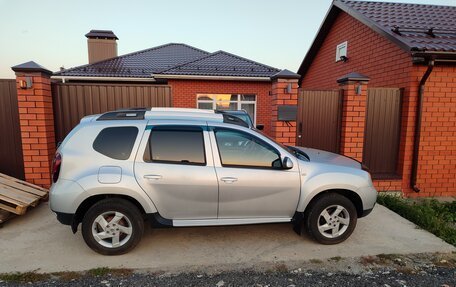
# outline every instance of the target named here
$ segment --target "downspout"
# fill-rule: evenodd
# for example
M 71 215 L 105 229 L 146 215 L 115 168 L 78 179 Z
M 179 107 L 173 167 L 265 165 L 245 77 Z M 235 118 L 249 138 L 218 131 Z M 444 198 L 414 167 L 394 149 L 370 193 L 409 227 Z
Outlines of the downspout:
M 413 155 L 412 164 L 412 168 L 410 185 L 413 190 L 418 193 L 420 190 L 417 185 L 417 175 L 419 159 L 419 155 L 420 139 L 422 118 L 423 102 L 425 86 L 426 82 L 433 70 L 435 63 L 434 58 L 430 58 L 428 63 L 428 67 L 419 84 L 417 107 L 415 126 L 414 137 Z

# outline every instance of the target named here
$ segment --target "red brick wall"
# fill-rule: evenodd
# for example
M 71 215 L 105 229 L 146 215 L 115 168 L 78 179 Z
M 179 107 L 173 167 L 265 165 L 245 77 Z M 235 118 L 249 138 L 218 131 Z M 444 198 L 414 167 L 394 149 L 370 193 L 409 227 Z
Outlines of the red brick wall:
M 55 150 L 55 141 L 53 111 L 50 80 L 48 75 L 37 73 L 30 74 L 16 73 L 19 115 L 23 154 L 25 179 L 29 182 L 45 187 L 49 187 L 51 182 L 50 176 L 51 170 L 51 163 Z M 32 88 L 26 89 L 20 89 L 19 82 L 26 79 L 25 76 L 32 77 L 33 84 Z
M 431 75 L 426 84 L 423 107 L 421 134 L 417 185 L 421 190 L 420 194 L 411 194 L 411 196 L 456 196 L 456 65 L 444 65 L 437 63 Z M 427 68 L 426 66 L 416 66 L 411 75 L 412 83 L 416 90 L 421 79 Z
M 293 146 L 296 145 L 296 121 L 292 121 L 286 122 L 282 121 L 278 121 L 278 107 L 281 105 L 297 105 L 298 91 L 298 79 L 282 79 L 278 78 L 280 79 L 275 79 L 272 85 L 272 111 L 269 116 L 272 122 L 271 135 L 277 141 L 285 145 L 289 145 Z M 288 93 L 287 89 L 288 85 L 291 85 L 291 89 Z
M 186 80 L 169 80 L 168 83 L 172 88 L 173 102 L 173 107 L 193 108 L 197 108 L 197 102 L 196 95 L 202 93 L 220 93 L 241 94 L 245 93 L 256 94 L 257 103 L 256 108 L 257 110 L 256 123 L 265 125 L 264 133 L 271 134 L 271 98 L 270 94 L 271 90 L 271 82 L 232 81 Z
M 408 196 L 456 196 L 456 68 L 452 66 L 436 66 L 426 86 L 420 153 L 420 161 L 418 173 L 418 186 L 422 191 L 418 194 L 413 192 L 410 188 L 410 177 L 412 161 L 415 118 L 419 82 L 426 70 L 426 66 L 412 64 L 410 55 L 399 47 L 347 14 L 342 12 L 336 19 L 332 28 L 328 34 L 308 71 L 302 80 L 301 88 L 306 89 L 332 89 L 339 88 L 336 79 L 351 72 L 358 72 L 370 77 L 369 87 L 389 87 L 404 88 L 402 116 L 400 154 L 398 164 L 398 170 L 403 179 L 397 180 L 377 180 L 373 182 L 378 189 L 387 191 L 402 190 Z M 348 40 L 348 62 L 335 62 L 336 45 Z
M 342 115 L 340 147 L 340 153 L 353 158 L 362 162 L 363 156 L 365 122 L 366 113 L 367 91 L 366 89 L 367 82 L 357 83 L 349 81 L 342 86 L 344 90 Z M 359 95 L 355 92 L 355 88 L 358 84 L 362 84 L 364 87 Z
M 316 89 L 339 88 L 336 79 L 351 72 L 357 72 L 369 76 L 371 80 L 369 83 L 370 87 L 404 87 L 408 85 L 409 79 L 408 74 L 412 68 L 411 60 L 407 53 L 391 42 L 352 17 L 345 13 L 341 12 L 327 36 L 319 51 L 304 78 L 301 85 L 302 89 Z M 336 50 L 336 45 L 346 41 L 348 42 L 348 55 L 349 60 L 346 62 L 335 62 Z

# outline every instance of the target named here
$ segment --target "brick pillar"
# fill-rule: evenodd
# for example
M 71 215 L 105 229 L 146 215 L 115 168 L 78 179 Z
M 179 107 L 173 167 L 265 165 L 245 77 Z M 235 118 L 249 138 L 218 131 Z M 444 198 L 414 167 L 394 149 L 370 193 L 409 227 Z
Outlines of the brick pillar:
M 285 145 L 296 145 L 296 120 L 290 121 L 279 121 L 278 116 L 278 110 L 280 105 L 290 105 L 297 106 L 298 96 L 298 83 L 299 75 L 287 70 L 283 70 L 271 77 L 272 83 L 272 102 L 271 125 L 271 131 L 272 137 L 276 139 L 279 142 Z
M 37 64 L 33 61 L 12 67 L 16 74 L 16 82 L 20 124 L 23 154 L 25 178 L 28 182 L 48 188 L 51 183 L 51 164 L 55 151 L 55 135 L 54 130 L 53 107 L 50 78 L 52 72 Z
M 369 78 L 363 75 L 356 73 L 351 73 L 337 80 L 341 87 L 344 91 L 341 136 L 340 153 L 353 158 L 361 162 L 363 158 L 364 137 L 365 129 L 366 112 L 367 100 L 367 90 Z

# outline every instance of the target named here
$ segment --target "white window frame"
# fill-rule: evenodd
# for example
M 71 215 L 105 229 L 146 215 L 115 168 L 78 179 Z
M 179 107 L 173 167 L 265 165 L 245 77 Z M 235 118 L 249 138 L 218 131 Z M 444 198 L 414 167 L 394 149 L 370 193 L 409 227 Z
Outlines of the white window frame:
M 348 41 L 345 41 L 345 42 L 338 44 L 336 48 L 336 62 L 342 61 L 341 58 L 343 56 L 348 57 Z M 345 53 L 341 53 L 341 51 L 344 47 L 345 49 Z
M 253 124 L 256 125 L 257 111 L 257 95 L 255 94 L 246 93 L 244 94 L 230 94 L 231 96 L 236 95 L 238 100 L 234 101 L 230 100 L 229 103 L 236 103 L 237 105 L 237 110 L 241 110 L 242 104 L 254 104 L 254 113 Z M 217 95 L 224 95 L 224 93 L 200 93 L 196 95 L 196 108 L 198 108 L 200 102 L 201 103 L 212 103 L 212 109 L 215 110 L 217 101 L 216 98 Z M 241 95 L 251 95 L 255 96 L 255 100 L 251 101 L 241 100 Z M 198 96 L 202 96 L 203 95 L 209 96 L 214 96 L 212 100 L 198 100 Z M 225 102 L 229 102 L 227 101 L 222 101 Z

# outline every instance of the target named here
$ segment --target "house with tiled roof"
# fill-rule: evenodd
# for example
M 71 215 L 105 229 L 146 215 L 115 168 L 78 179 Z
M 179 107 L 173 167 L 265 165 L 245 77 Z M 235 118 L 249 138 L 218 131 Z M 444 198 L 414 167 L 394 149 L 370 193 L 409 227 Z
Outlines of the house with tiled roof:
M 223 51 L 209 52 L 181 43 L 171 43 L 123 55 L 117 57 L 117 42 L 118 38 L 112 31 L 100 30 L 92 30 L 87 34 L 89 63 L 84 65 L 59 71 L 52 75 L 52 80 L 69 85 L 77 83 L 100 83 L 111 84 L 115 83 L 149 85 L 163 85 L 169 87 L 173 107 L 213 109 L 239 109 L 246 110 L 256 124 L 264 126 L 264 130 L 268 133 L 271 127 L 269 116 L 271 112 L 271 101 L 270 95 L 272 82 L 271 78 L 283 71 L 279 69 Z M 300 76 L 288 71 L 294 77 Z
M 308 94 L 313 90 L 328 91 L 341 89 L 344 94 L 341 107 L 340 136 L 340 153 L 352 154 L 370 168 L 378 190 L 401 191 L 408 196 L 456 196 L 456 7 L 446 6 L 380 2 L 334 0 L 311 46 L 303 60 L 298 71 L 301 77 L 299 83 L 303 92 Z M 316 148 L 323 144 L 315 143 Z

